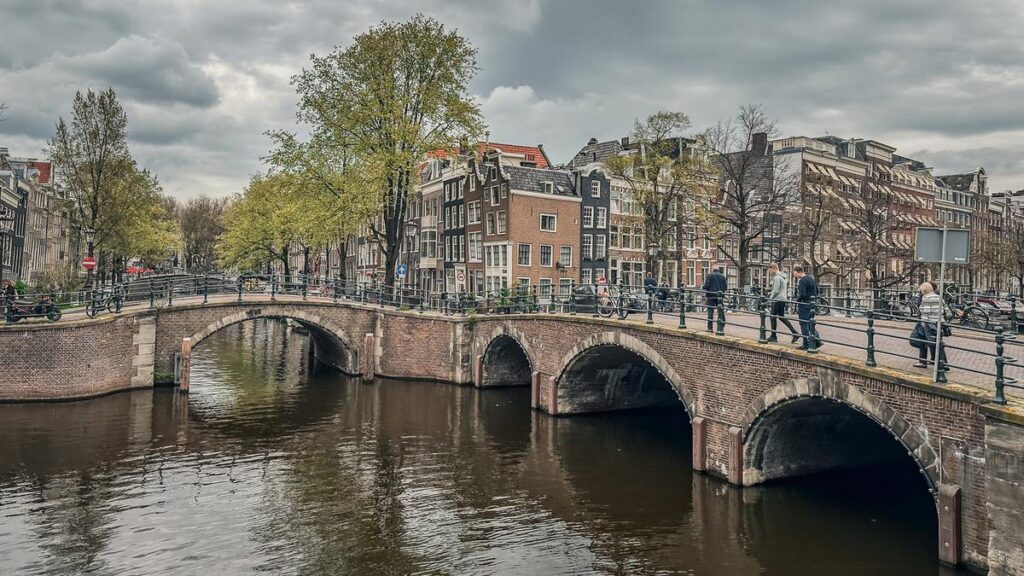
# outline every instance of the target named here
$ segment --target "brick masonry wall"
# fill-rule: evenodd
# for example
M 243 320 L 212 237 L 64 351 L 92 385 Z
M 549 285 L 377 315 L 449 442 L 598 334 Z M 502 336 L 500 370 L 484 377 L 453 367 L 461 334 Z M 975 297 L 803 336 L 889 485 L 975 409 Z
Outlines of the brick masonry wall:
M 62 324 L 0 327 L 0 359 L 5 371 L 0 400 L 73 398 L 103 393 L 146 382 L 147 361 L 158 370 L 169 371 L 183 336 L 202 337 L 226 323 L 259 317 L 293 317 L 335 338 L 353 355 L 345 361 L 356 371 L 364 364 L 383 376 L 445 380 L 467 385 L 473 380 L 472 362 L 498 334 L 513 337 L 525 350 L 537 380 L 536 402 L 541 409 L 558 414 L 559 403 L 573 401 L 558 394 L 558 381 L 568 363 L 594 346 L 612 344 L 632 350 L 650 362 L 675 387 L 689 416 L 704 418 L 704 459 L 708 471 L 738 483 L 756 481 L 756 471 L 747 469 L 746 441 L 756 432 L 761 416 L 781 403 L 800 397 L 815 396 L 840 400 L 879 421 L 911 451 L 934 485 L 957 485 L 962 489 L 962 558 L 976 566 L 985 567 L 991 542 L 999 548 L 1001 566 L 1016 566 L 1024 553 L 1004 550 L 1014 535 L 1001 539 L 990 532 L 1008 527 L 1011 511 L 989 500 L 987 479 L 998 473 L 1005 482 L 1006 469 L 986 465 L 986 425 L 996 421 L 1024 435 L 1024 415 L 985 405 L 987 393 L 953 385 L 939 387 L 915 377 L 863 366 L 857 362 L 821 354 L 813 357 L 797 351 L 698 332 L 594 318 L 587 316 L 441 317 L 361 305 L 292 301 L 193 305 Z M 1020 458 L 1024 443 L 1005 442 L 989 448 L 989 454 Z
M 89 397 L 137 386 L 152 385 L 151 364 L 149 382 L 132 363 L 138 350 L 138 330 L 144 320 L 130 315 L 89 322 L 5 327 L 0 334 L 0 363 L 2 378 L 0 385 L 0 401 L 23 400 L 57 400 Z

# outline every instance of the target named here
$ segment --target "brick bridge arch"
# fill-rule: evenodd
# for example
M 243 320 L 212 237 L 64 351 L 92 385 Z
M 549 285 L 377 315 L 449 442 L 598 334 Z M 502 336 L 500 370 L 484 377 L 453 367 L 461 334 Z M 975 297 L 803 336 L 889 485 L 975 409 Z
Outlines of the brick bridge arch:
M 813 461 L 798 453 L 813 443 L 839 436 L 839 442 L 853 438 L 870 445 L 872 439 L 880 441 L 882 436 L 891 436 L 920 470 L 934 499 L 940 480 L 938 456 L 928 440 L 902 415 L 879 398 L 864 390 L 833 379 L 810 377 L 789 380 L 770 389 L 752 402 L 746 410 L 740 425 L 742 437 L 742 485 L 752 485 L 773 479 L 868 463 L 877 456 L 857 445 L 848 450 L 815 451 Z M 864 429 L 865 424 L 876 429 Z
M 269 319 L 278 319 L 293 320 L 309 330 L 310 338 L 313 344 L 313 352 L 318 360 L 348 374 L 359 374 L 358 349 L 355 342 L 336 322 L 322 314 L 317 314 L 316 308 L 311 307 L 306 310 L 298 306 L 269 306 L 263 305 L 239 311 L 234 311 L 208 324 L 203 329 L 188 334 L 193 348 L 215 333 L 229 326 L 250 320 Z
M 667 382 L 691 418 L 695 415 L 695 405 L 692 393 L 684 380 L 664 357 L 654 348 L 642 340 L 620 330 L 600 332 L 585 338 L 579 342 L 563 356 L 558 365 L 560 371 L 554 382 L 558 406 L 553 411 L 558 414 L 571 414 L 577 412 L 586 412 L 640 407 L 662 403 L 663 397 L 654 397 L 647 400 L 635 397 L 625 404 L 619 404 L 612 397 L 618 395 L 607 387 L 602 392 L 604 399 L 584 405 L 578 397 L 569 398 L 578 394 L 580 387 L 572 385 L 573 373 L 581 368 L 580 363 L 589 357 L 599 353 L 601 349 L 611 352 L 616 350 L 624 351 L 645 363 Z M 567 406 L 571 399 L 573 407 Z M 622 400 L 620 394 L 618 400 Z
M 519 385 L 526 386 L 531 384 L 531 376 L 537 365 L 536 358 L 526 335 L 514 326 L 510 321 L 500 325 L 473 340 L 474 382 L 477 386 L 483 387 L 501 385 Z

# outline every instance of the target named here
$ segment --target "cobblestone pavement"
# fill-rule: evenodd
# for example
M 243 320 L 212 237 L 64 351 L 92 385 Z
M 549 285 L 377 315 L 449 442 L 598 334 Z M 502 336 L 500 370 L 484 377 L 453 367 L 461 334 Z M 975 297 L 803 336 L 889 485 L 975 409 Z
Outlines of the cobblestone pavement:
M 951 369 L 947 376 L 948 381 L 973 386 L 994 393 L 995 368 L 995 346 L 993 333 L 971 332 L 953 325 L 953 336 L 947 339 L 947 353 Z M 875 322 L 876 361 L 879 366 L 930 378 L 933 370 L 912 367 L 917 361 L 917 349 L 909 345 L 908 337 L 914 326 L 913 322 L 880 321 Z M 818 316 L 817 321 L 818 331 L 824 342 L 819 354 L 831 354 L 862 361 L 866 360 L 866 320 L 862 318 L 848 318 L 841 316 Z M 755 313 L 731 312 L 727 314 L 726 335 L 757 340 L 760 319 Z M 1008 357 L 1024 358 L 1024 340 L 1008 340 L 1003 353 Z M 703 311 L 687 313 L 688 330 L 705 330 L 706 321 Z M 1011 364 L 1005 367 L 1005 376 L 1024 382 L 1024 366 Z M 800 344 L 790 344 L 790 334 L 783 324 L 779 323 L 778 346 L 795 348 Z M 655 322 L 662 325 L 677 326 L 678 314 L 654 314 Z M 66 311 L 61 322 L 86 318 L 83 309 Z M 225 303 L 237 301 L 235 295 L 211 295 L 208 301 Z M 202 296 L 183 296 L 174 298 L 174 304 L 202 302 Z M 302 301 L 302 296 L 279 294 L 276 298 L 281 301 Z M 148 301 L 124 306 L 124 311 L 148 308 Z M 1024 390 L 1006 388 L 1006 395 L 1024 399 Z M 628 322 L 645 322 L 644 313 L 629 315 Z M 244 298 L 267 298 L 266 294 L 246 294 Z M 330 299 L 310 296 L 308 300 L 324 302 Z M 798 320 L 793 316 L 792 323 L 799 330 Z M 99 317 L 110 315 L 104 310 Z M 438 314 L 428 311 L 424 314 Z

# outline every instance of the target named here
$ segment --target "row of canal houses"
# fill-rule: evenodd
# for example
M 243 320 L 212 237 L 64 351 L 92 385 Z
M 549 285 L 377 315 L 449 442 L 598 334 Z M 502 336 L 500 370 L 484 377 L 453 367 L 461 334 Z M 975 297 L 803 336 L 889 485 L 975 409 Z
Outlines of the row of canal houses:
M 601 141 L 591 138 L 569 162 L 555 167 L 542 146 L 481 142 L 471 154 L 432 153 L 420 166 L 415 201 L 411 204 L 401 259 L 408 271 L 403 284 L 429 291 L 475 293 L 535 285 L 542 296 L 580 282 L 643 283 L 647 258 L 642 216 L 625 183 L 610 174 L 603 163 L 612 156 L 638 153 L 628 139 Z M 827 288 L 862 288 L 868 285 L 857 256 L 856 211 L 866 209 L 859 193 L 865 186 L 889 199 L 888 216 L 894 222 L 885 233 L 889 260 L 885 273 L 897 275 L 911 263 L 915 227 L 943 225 L 995 231 L 1007 229 L 1019 194 L 989 194 L 985 170 L 937 177 L 923 162 L 898 155 L 894 147 L 872 140 L 794 137 L 770 141 L 760 133 L 742 153 L 770 156 L 768 165 L 797 172 L 800 191 L 786 210 L 800 212 L 807 196 L 827 198 L 834 213 L 829 224 L 836 232 L 812 248 L 826 264 L 821 283 Z M 680 207 L 675 237 L 661 239 L 655 278 L 669 287 L 700 286 L 710 269 L 723 268 L 731 288 L 741 289 L 736 268 L 727 255 L 730 239 L 715 243 L 686 217 L 687 207 Z M 779 226 L 770 226 L 753 248 L 750 284 L 763 285 L 768 281 L 768 265 L 772 260 L 788 265 L 807 261 L 807 255 L 781 246 L 791 238 L 782 218 Z M 378 246 L 364 236 L 349 240 L 346 275 L 366 284 L 383 279 L 383 257 Z M 679 137 L 678 154 L 702 154 L 695 141 Z M 1005 290 L 1010 279 L 973 277 L 975 286 L 993 285 Z M 953 268 L 950 279 L 966 285 L 968 270 Z M 923 268 L 904 285 L 927 279 L 930 272 Z

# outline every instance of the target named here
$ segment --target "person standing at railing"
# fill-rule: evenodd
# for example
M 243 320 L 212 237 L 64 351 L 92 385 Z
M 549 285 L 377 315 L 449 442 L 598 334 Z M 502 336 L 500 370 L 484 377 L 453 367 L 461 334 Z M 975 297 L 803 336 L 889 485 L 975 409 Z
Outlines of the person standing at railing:
M 17 291 L 15 286 L 13 282 L 8 279 L 3 279 L 3 286 L 2 295 L 4 299 L 9 299 L 14 300 L 17 296 Z
M 920 308 L 920 320 L 915 326 L 910 338 L 911 344 L 919 349 L 919 360 L 915 367 L 928 368 L 928 357 L 934 362 L 936 354 L 936 342 L 937 326 L 944 310 L 944 304 L 942 298 L 936 293 L 932 282 L 923 282 L 919 289 L 921 295 Z M 947 364 L 945 349 L 941 355 L 941 363 Z
M 719 309 L 718 318 L 718 322 L 724 326 L 725 322 L 724 308 L 720 308 L 721 300 L 723 295 L 727 288 L 727 281 L 725 276 L 720 269 L 713 269 L 705 278 L 702 288 L 704 292 L 706 305 L 707 317 L 707 331 L 711 333 L 714 329 L 714 324 L 715 310 Z
M 645 276 L 643 283 L 644 291 L 645 295 L 649 294 L 653 294 L 656 292 L 658 285 L 657 281 L 653 277 L 652 272 L 648 271 Z
M 789 288 L 788 279 L 777 263 L 772 262 L 768 267 L 773 276 L 769 300 L 771 304 L 771 314 L 770 319 L 771 335 L 768 339 L 769 342 L 778 342 L 777 335 L 777 324 L 780 320 L 791 332 L 793 345 L 800 341 L 801 334 L 785 316 L 788 300 Z
M 815 314 L 815 304 L 818 294 L 818 285 L 813 277 L 805 273 L 801 264 L 793 267 L 794 276 L 798 279 L 797 288 L 798 316 L 804 341 L 800 348 L 807 351 L 813 339 L 816 348 L 821 346 L 822 342 L 816 329 L 812 327 L 811 322 Z

